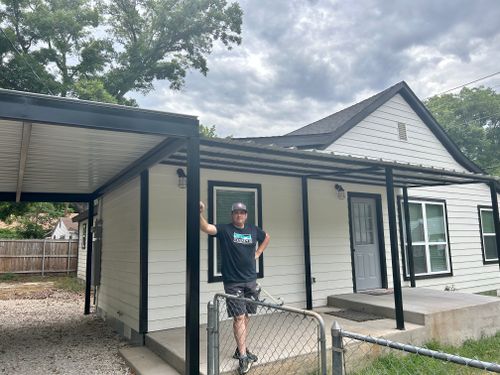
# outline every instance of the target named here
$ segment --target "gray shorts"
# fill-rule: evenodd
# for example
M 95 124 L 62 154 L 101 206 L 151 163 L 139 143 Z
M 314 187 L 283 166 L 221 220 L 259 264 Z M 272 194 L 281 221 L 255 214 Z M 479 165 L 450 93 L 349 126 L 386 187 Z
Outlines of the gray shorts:
M 258 300 L 257 283 L 255 280 L 250 282 L 242 283 L 224 283 L 224 287 L 225 293 L 236 296 L 251 299 Z M 227 311 L 229 316 L 232 317 L 239 316 L 247 314 L 255 314 L 257 310 L 257 305 L 243 301 L 232 299 L 227 299 Z

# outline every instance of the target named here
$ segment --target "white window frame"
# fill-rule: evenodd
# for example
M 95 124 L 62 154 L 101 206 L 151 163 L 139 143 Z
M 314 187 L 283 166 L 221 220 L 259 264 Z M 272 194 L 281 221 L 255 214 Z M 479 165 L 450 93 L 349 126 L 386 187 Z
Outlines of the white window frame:
M 496 233 L 495 232 L 491 233 L 484 233 L 483 227 L 482 216 L 482 211 L 491 212 L 493 217 L 493 208 L 479 207 L 480 223 L 480 229 L 482 245 L 483 258 L 485 262 L 491 262 L 495 263 L 498 262 L 498 254 L 496 258 L 486 258 L 486 251 L 484 237 L 496 237 Z
M 422 208 L 422 217 L 424 229 L 424 241 L 415 242 L 412 237 L 412 246 L 424 246 L 426 258 L 427 272 L 423 273 L 416 273 L 415 276 L 432 276 L 436 275 L 449 274 L 451 273 L 450 257 L 450 250 L 447 223 L 447 212 L 445 203 L 443 202 L 428 200 L 413 200 L 409 199 L 407 203 L 420 204 Z M 442 205 L 444 234 L 445 241 L 434 242 L 430 242 L 429 239 L 427 219 L 427 205 Z M 445 245 L 445 256 L 447 269 L 443 271 L 431 271 L 432 267 L 431 266 L 430 247 L 435 245 Z M 403 224 L 404 240 L 404 246 L 406 265 L 406 277 L 410 278 L 408 247 L 406 233 L 406 226 Z M 404 208 L 402 210 L 403 223 L 405 223 Z M 401 199 L 401 205 L 405 204 Z

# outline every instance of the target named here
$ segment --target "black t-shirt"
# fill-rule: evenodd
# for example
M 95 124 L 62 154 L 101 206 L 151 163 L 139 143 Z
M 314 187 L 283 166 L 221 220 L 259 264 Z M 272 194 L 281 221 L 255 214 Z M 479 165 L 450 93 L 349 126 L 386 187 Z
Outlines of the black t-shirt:
M 255 259 L 256 243 L 261 242 L 265 239 L 266 234 L 263 230 L 256 226 L 251 224 L 245 224 L 244 228 L 239 228 L 231 224 L 216 224 L 217 232 L 216 236 L 220 244 L 222 270 L 221 270 L 223 282 L 238 283 L 256 280 L 256 263 Z

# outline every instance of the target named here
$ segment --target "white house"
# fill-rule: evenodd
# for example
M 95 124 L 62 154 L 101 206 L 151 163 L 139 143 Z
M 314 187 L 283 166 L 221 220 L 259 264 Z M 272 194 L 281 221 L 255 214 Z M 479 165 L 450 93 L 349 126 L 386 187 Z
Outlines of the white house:
M 201 140 L 200 198 L 207 203 L 210 222 L 228 221 L 229 206 L 234 201 L 244 201 L 249 208 L 249 220 L 258 224 L 271 234 L 272 240 L 259 265 L 260 282 L 273 294 L 282 297 L 289 305 L 312 308 L 326 305 L 327 296 L 371 289 L 409 287 L 413 285 L 441 290 L 450 289 L 473 293 L 500 289 L 500 277 L 492 200 L 497 199 L 495 182 L 462 154 L 406 84 L 402 82 L 368 99 L 284 136 L 230 140 Z M 102 222 L 102 243 L 100 249 L 100 278 L 97 282 L 97 311 L 130 339 L 144 333 L 184 326 L 186 321 L 186 264 L 197 261 L 186 257 L 186 191 L 179 183 L 178 170 L 186 161 L 185 151 L 180 150 L 126 183 L 99 198 L 99 218 Z M 205 306 L 214 294 L 222 290 L 216 241 L 202 234 L 200 263 L 201 277 L 199 288 L 201 322 L 205 322 Z M 406 242 L 403 197 L 407 193 L 413 255 L 411 263 Z M 388 195 L 394 190 L 397 214 L 392 216 Z M 399 265 L 395 275 L 393 264 Z
M 79 239 L 79 229 L 77 224 L 73 222 L 72 217 L 70 216 L 68 217 L 63 217 L 59 218 L 57 222 L 54 226 L 48 237 L 52 239 L 64 239 L 68 240 L 73 239 Z M 71 215 L 74 216 L 76 215 Z

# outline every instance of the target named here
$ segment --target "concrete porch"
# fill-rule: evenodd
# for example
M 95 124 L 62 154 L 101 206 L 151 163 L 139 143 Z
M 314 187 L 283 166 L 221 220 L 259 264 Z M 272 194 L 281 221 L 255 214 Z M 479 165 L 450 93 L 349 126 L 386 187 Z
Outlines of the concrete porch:
M 420 345 L 432 339 L 447 343 L 458 344 L 469 338 L 478 338 L 482 335 L 494 335 L 500 328 L 500 298 L 454 292 L 448 292 L 419 288 L 404 288 L 403 296 L 406 330 L 396 330 L 396 323 L 394 319 L 394 294 L 373 295 L 361 293 L 339 295 L 328 297 L 328 306 L 313 309 L 324 318 L 328 355 L 331 348 L 331 327 L 334 321 L 338 321 L 342 328 L 349 331 L 416 345 Z M 288 358 L 300 358 L 305 363 L 312 364 L 311 353 L 316 350 L 315 345 L 306 345 L 291 349 L 285 345 L 291 340 L 298 340 L 297 333 L 302 323 L 284 317 L 279 313 L 252 317 L 248 343 L 251 350 L 259 356 L 259 361 L 252 370 L 252 374 L 269 374 L 274 363 L 282 362 Z M 184 373 L 185 349 L 185 329 L 182 327 L 173 329 L 152 332 L 146 335 L 146 346 L 182 374 Z M 225 368 L 224 373 L 233 373 L 239 363 L 231 357 L 235 347 L 230 320 L 220 324 L 221 368 Z M 379 319 L 358 322 L 328 314 L 328 312 L 341 310 L 358 311 L 378 315 Z M 200 330 L 200 374 L 206 374 L 207 358 L 207 344 L 206 325 L 201 325 Z M 293 325 L 295 329 L 289 330 L 275 328 Z M 302 373 L 288 368 L 287 374 Z M 269 353 L 280 353 L 278 357 Z M 264 341 L 263 336 L 270 339 Z

